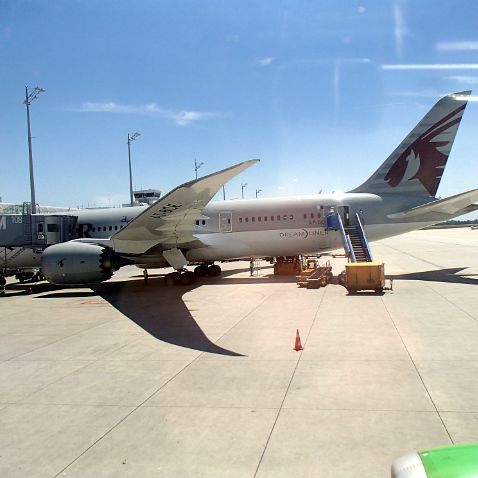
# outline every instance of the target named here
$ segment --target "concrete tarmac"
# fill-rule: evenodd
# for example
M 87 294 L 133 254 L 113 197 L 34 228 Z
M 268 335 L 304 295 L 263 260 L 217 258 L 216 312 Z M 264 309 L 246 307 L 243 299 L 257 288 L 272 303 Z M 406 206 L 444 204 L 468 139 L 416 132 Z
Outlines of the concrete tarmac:
M 145 286 L 140 269 L 128 267 L 120 270 L 110 282 L 91 288 L 62 288 L 43 283 L 30 285 L 10 284 L 5 297 L 0 298 L 0 477 L 265 477 L 376 478 L 389 476 L 391 461 L 405 453 L 453 443 L 478 441 L 478 230 L 462 229 L 419 231 L 371 244 L 374 258 L 385 262 L 386 274 L 393 279 L 393 290 L 378 294 L 349 295 L 339 284 L 317 290 L 297 289 L 294 277 L 273 277 L 271 267 L 265 261 L 257 277 L 249 277 L 249 262 L 223 263 L 223 278 L 207 278 L 189 287 L 164 287 L 160 270 L 154 272 Z M 296 329 L 300 331 L 304 351 L 293 351 Z M 336 275 L 343 269 L 344 258 L 332 259 Z

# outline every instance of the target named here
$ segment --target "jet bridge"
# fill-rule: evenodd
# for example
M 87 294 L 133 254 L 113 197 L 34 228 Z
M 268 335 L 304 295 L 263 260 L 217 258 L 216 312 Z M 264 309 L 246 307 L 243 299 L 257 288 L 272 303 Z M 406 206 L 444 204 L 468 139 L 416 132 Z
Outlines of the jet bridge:
M 46 215 L 37 214 L 33 215 L 27 214 L 6 214 L 0 216 L 0 247 L 18 247 L 38 249 L 43 249 L 53 244 L 68 241 L 76 238 L 76 230 L 77 216 L 52 214 Z

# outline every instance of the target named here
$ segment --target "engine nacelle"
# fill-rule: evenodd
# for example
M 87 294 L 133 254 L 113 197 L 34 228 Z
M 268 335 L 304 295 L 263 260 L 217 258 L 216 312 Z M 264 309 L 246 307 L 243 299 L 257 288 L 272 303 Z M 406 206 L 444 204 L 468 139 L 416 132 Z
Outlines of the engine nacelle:
M 50 282 L 56 284 L 79 284 L 98 283 L 110 279 L 116 269 L 114 262 L 115 256 L 113 249 L 102 245 L 71 241 L 63 243 L 56 244 L 49 247 L 43 252 L 41 260 L 41 267 L 43 276 Z

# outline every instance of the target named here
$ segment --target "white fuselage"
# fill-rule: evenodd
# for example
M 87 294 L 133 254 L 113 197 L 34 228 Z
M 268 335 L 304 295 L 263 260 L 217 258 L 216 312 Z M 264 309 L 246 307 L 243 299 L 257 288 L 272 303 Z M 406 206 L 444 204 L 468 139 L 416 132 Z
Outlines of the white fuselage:
M 268 198 L 248 200 L 213 201 L 202 211 L 205 218 L 195 221 L 193 234 L 198 240 L 186 254 L 186 258 L 192 262 L 223 260 L 248 257 L 288 256 L 329 251 L 342 247 L 340 233 L 326 228 L 326 216 L 332 210 L 339 212 L 344 220 L 347 213 L 350 220 L 360 211 L 368 240 L 372 241 L 418 229 L 438 221 L 433 218 L 418 222 L 401 222 L 388 219 L 387 214 L 397 211 L 408 205 L 409 199 L 397 197 L 390 201 L 378 195 L 355 193 L 305 196 L 282 198 Z M 110 209 L 80 210 L 75 212 L 78 216 L 78 237 L 106 242 L 141 212 L 145 211 L 145 206 Z M 7 251 L 7 268 L 39 268 L 41 255 L 28 249 L 14 248 Z M 136 259 L 137 264 L 165 265 L 160 253 L 147 252 Z M 0 253 L 0 267 L 5 268 L 4 260 L 5 252 L 1 248 Z

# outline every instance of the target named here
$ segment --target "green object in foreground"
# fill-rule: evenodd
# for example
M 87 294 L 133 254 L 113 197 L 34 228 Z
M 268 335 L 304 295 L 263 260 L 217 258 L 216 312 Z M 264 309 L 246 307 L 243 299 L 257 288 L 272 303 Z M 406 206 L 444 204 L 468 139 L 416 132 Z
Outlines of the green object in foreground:
M 473 444 L 467 444 L 444 447 L 421 452 L 419 454 L 425 469 L 428 478 L 478 478 L 478 443 Z

